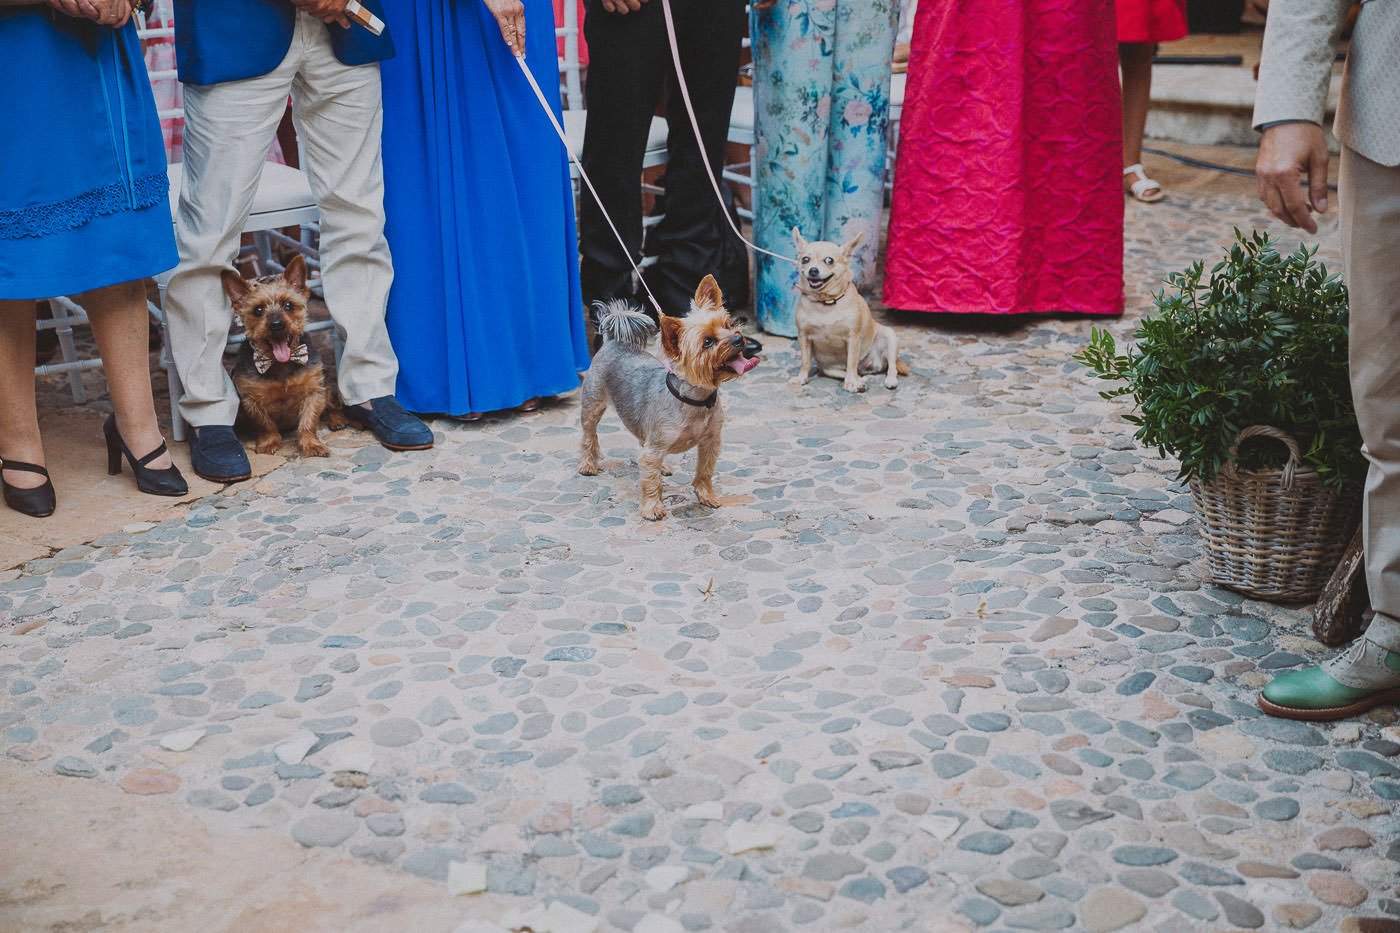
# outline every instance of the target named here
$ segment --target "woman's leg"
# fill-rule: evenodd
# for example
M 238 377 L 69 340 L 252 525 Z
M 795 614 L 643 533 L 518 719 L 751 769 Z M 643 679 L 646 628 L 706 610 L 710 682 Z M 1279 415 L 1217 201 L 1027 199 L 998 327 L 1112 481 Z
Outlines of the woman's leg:
M 1123 143 L 1124 144 L 1123 165 L 1128 166 L 1141 162 L 1141 150 L 1150 95 L 1154 46 L 1149 43 L 1119 43 L 1119 55 L 1122 79 Z M 1130 177 L 1125 180 L 1125 185 L 1137 179 Z M 1143 193 L 1149 195 L 1157 189 L 1150 189 Z
M 36 337 L 35 303 L 31 300 L 0 300 L 0 457 L 44 466 L 45 462 L 37 416 L 34 372 Z M 47 481 L 44 476 L 30 472 L 4 471 L 3 480 L 16 488 L 35 488 Z
M 118 429 L 123 440 L 134 455 L 140 457 L 156 449 L 163 441 L 157 421 L 150 377 L 149 330 L 143 281 L 135 281 L 98 289 L 75 298 L 87 311 L 102 359 Z M 163 469 L 173 465 L 169 455 L 164 454 L 148 465 L 151 469 Z

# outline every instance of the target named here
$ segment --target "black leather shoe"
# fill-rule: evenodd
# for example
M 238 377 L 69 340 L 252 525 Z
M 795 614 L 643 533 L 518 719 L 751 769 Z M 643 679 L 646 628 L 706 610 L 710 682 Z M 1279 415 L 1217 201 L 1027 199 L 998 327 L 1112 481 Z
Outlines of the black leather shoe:
M 3 498 L 7 506 L 14 510 L 33 517 L 40 518 L 50 516 L 56 510 L 56 498 L 55 491 L 45 467 L 25 462 L 0 459 L 0 470 L 35 473 L 46 477 L 45 482 L 38 487 L 26 488 L 11 486 L 0 477 L 0 487 L 3 487 Z
M 367 409 L 361 405 L 346 405 L 343 409 L 345 416 L 355 424 L 369 429 L 384 447 L 397 451 L 420 450 L 432 448 L 434 441 L 432 431 L 419 418 L 403 409 L 394 396 L 386 396 L 370 400 L 373 408 Z
M 154 450 L 142 457 L 136 457 L 126 445 L 120 435 L 114 416 L 109 416 L 104 423 L 103 429 L 108 451 L 108 475 L 120 475 L 122 456 L 126 458 L 134 474 L 139 491 L 146 494 L 177 497 L 188 493 L 188 485 L 177 467 L 173 465 L 163 469 L 151 469 L 148 464 L 168 451 L 164 441 Z
M 235 482 L 250 479 L 251 467 L 246 452 L 231 427 L 226 425 L 209 425 L 191 428 L 190 449 L 192 467 L 197 475 L 212 482 L 221 483 Z

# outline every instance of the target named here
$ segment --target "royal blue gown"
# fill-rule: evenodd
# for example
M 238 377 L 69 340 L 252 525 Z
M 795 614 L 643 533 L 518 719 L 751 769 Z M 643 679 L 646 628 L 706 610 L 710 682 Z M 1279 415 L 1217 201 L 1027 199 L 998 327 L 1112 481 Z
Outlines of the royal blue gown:
M 0 86 L 8 90 L 0 115 L 0 299 L 37 299 L 72 294 L 155 275 L 175 266 L 177 258 L 167 190 L 166 158 L 161 130 L 135 28 L 132 24 L 118 30 L 37 7 L 0 8 Z
M 383 63 L 385 208 L 396 277 L 389 301 L 388 328 L 400 365 L 396 396 L 413 412 L 460 414 L 512 408 L 529 399 L 575 389 L 589 361 L 580 290 L 573 199 L 566 154 L 502 38 L 499 27 L 481 0 L 399 0 L 386 4 L 386 18 L 397 48 L 397 57 Z M 558 113 L 560 105 L 553 14 L 550 0 L 525 0 L 528 63 Z

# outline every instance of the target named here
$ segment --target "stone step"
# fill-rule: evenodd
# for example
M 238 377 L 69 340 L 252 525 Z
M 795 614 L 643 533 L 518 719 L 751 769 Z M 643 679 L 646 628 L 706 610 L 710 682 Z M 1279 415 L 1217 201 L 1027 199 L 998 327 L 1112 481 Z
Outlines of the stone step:
M 1238 54 L 1243 60 L 1241 65 L 1159 64 L 1154 67 L 1152 97 L 1146 125 L 1146 137 L 1155 140 L 1200 145 L 1256 145 L 1258 137 L 1252 126 L 1252 115 L 1257 84 L 1254 77 L 1262 35 L 1255 33 L 1236 36 L 1193 36 L 1179 42 L 1163 44 L 1159 53 L 1165 56 Z M 1327 113 L 1329 127 L 1335 111 L 1342 67 L 1339 62 L 1334 68 Z M 1329 144 L 1335 152 L 1336 142 L 1328 132 Z

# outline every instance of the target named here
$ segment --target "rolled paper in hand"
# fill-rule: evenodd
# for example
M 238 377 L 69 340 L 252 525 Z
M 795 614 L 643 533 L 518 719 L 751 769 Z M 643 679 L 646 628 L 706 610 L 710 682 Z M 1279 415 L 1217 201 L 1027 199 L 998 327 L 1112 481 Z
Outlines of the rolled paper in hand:
M 376 36 L 381 35 L 385 28 L 384 22 L 367 10 L 356 0 L 347 0 L 345 11 L 347 16 Z

